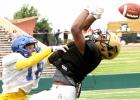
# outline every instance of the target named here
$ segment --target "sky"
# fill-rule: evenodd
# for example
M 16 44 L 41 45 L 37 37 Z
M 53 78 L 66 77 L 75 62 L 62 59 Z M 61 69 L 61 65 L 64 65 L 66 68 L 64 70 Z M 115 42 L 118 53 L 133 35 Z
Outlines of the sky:
M 29 4 L 29 6 L 34 6 L 38 11 L 40 15 L 40 18 L 44 18 L 48 19 L 49 23 L 52 23 L 52 26 L 55 31 L 58 29 L 63 30 L 65 29 L 70 30 L 70 28 L 73 22 L 82 9 L 87 7 L 88 6 L 94 9 L 98 7 L 104 8 L 104 12 L 101 19 L 98 20 L 92 25 L 93 29 L 100 28 L 98 27 L 103 28 L 105 29 L 108 22 L 113 21 L 127 20 L 119 13 L 118 8 L 118 7 L 125 3 L 135 3 L 140 4 L 140 0 L 0 0 L 1 1 L 0 6 L 0 15 L 1 17 L 5 17 L 10 19 L 14 19 L 13 18 L 14 13 L 18 11 L 24 4 Z

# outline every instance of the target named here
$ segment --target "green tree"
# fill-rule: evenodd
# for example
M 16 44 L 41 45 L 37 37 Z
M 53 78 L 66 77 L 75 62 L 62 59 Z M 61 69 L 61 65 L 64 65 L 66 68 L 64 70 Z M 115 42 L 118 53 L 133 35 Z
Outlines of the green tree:
M 35 7 L 31 6 L 30 8 L 28 4 L 25 5 L 24 4 L 22 8 L 21 6 L 21 9 L 14 14 L 14 19 L 18 19 L 25 18 L 29 17 L 36 16 L 39 18 L 39 14 L 37 9 Z M 44 31 L 46 28 L 50 33 L 52 31 L 51 24 L 52 23 L 48 23 L 48 19 L 43 18 L 39 21 L 37 21 L 36 26 L 34 31 L 36 32 L 40 31 Z
M 43 31 L 46 29 L 50 32 L 52 31 L 52 28 L 50 27 L 51 23 L 48 23 L 48 19 L 43 18 L 38 22 L 36 24 L 36 31 L 42 32 Z
M 14 19 L 19 19 L 28 17 L 37 16 L 39 17 L 39 14 L 37 9 L 32 6 L 30 8 L 28 4 L 27 5 L 23 5 L 23 7 L 18 11 L 14 14 Z

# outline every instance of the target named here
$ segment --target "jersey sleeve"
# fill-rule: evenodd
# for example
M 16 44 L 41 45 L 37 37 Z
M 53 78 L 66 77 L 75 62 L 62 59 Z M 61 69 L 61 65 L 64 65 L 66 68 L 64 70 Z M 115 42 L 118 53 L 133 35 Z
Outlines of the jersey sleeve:
M 10 53 L 12 54 L 7 55 L 2 58 L 2 66 L 7 66 L 7 67 L 12 64 L 17 62 L 18 59 L 23 59 L 24 58 L 21 54 L 17 53 Z
M 16 62 L 16 67 L 19 71 L 21 69 L 30 67 L 38 63 L 46 57 L 52 52 L 51 48 L 48 48 L 43 50 L 39 53 L 36 53 L 32 54 L 32 56 L 28 58 L 21 59 Z

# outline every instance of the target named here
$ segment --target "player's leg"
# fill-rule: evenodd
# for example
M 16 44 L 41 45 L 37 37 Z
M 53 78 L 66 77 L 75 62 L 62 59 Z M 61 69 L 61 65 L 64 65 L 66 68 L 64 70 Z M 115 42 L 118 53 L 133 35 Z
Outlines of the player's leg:
M 0 98 L 3 98 L 1 99 L 0 100 L 27 100 L 27 94 L 22 90 L 18 90 L 20 91 L 16 92 L 4 94 L 1 95 Z
M 3 97 L 2 93 L 1 95 L 0 93 L 0 100 L 4 100 Z
M 76 91 L 74 86 L 59 85 L 53 85 L 51 89 L 52 90 L 46 91 L 46 90 L 36 94 L 31 95 L 29 99 L 30 100 L 39 100 L 40 98 L 44 98 L 42 100 L 50 99 L 51 100 L 76 100 Z

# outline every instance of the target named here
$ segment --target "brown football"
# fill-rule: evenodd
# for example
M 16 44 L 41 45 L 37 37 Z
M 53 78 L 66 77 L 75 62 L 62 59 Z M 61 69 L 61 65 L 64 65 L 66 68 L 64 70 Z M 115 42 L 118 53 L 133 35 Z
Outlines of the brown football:
M 131 19 L 139 19 L 140 13 L 140 5 L 133 3 L 128 3 L 121 5 L 118 9 L 121 14 L 125 17 Z

